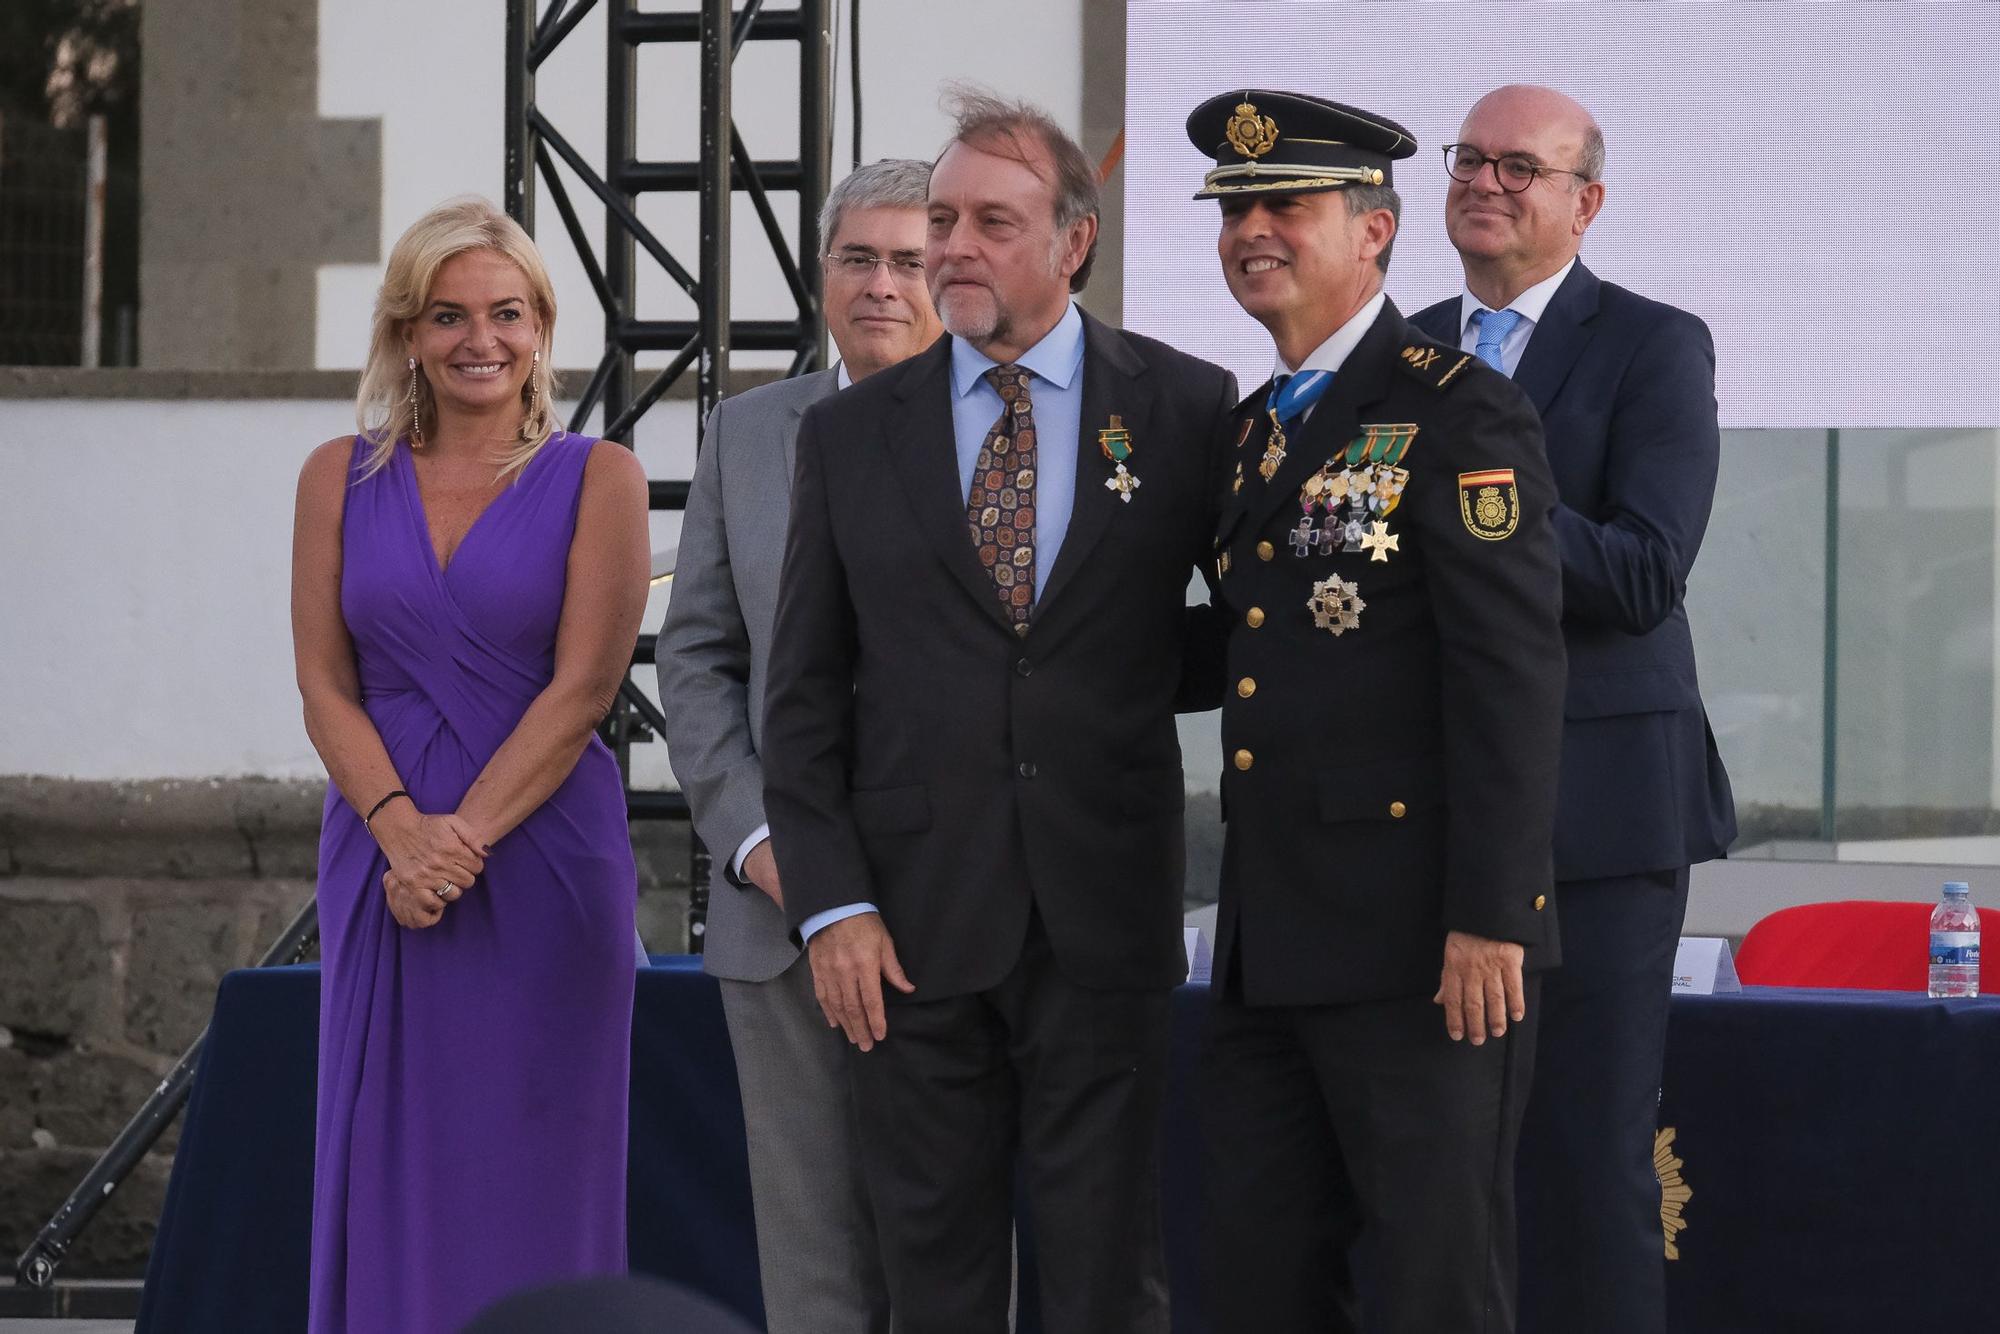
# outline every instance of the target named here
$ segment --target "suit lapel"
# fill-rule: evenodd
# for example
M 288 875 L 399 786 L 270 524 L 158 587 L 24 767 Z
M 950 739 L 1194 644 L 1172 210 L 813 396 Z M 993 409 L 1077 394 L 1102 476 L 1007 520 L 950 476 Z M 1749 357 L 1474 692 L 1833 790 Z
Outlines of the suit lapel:
M 1147 431 L 1149 400 L 1139 382 L 1148 370 L 1121 333 L 1084 312 L 1085 347 L 1078 436 L 1073 446 L 1076 451 L 1075 491 L 1069 524 L 1053 568 L 1046 573 L 1037 603 L 1037 614 L 1076 579 L 1116 513 L 1129 506 L 1104 484 L 1116 469 L 1100 449 L 1098 434 L 1116 413 L 1134 444 L 1129 470 L 1143 478 L 1149 435 Z M 1142 489 L 1132 503 L 1146 499 Z
M 951 398 L 950 339 L 942 337 L 910 363 L 896 386 L 898 412 L 889 423 L 885 441 L 917 526 L 955 578 L 1002 628 L 1010 628 L 991 576 L 981 567 L 968 531 L 965 494 L 960 489 Z
M 1377 319 L 1336 372 L 1334 380 L 1302 426 L 1294 426 L 1285 459 L 1268 484 L 1255 475 L 1255 459 L 1246 460 L 1246 497 L 1256 487 L 1262 487 L 1246 504 L 1246 513 L 1258 527 L 1284 502 L 1295 499 L 1302 485 L 1335 451 L 1356 435 L 1361 410 L 1384 397 L 1390 386 L 1395 357 L 1406 340 L 1407 326 L 1392 302 L 1386 302 Z
M 1218 543 L 1225 542 L 1259 494 L 1254 488 L 1263 485 L 1254 468 L 1262 455 L 1269 428 L 1265 407 L 1274 382 L 1269 379 L 1240 401 L 1232 414 L 1230 471 L 1216 534 Z M 1239 488 L 1234 484 L 1240 467 L 1243 485 Z
M 783 484 L 788 490 L 796 467 L 796 445 L 800 420 L 809 407 L 838 391 L 838 370 L 828 370 L 814 373 L 820 383 L 796 398 L 790 406 L 786 428 L 782 433 L 784 467 Z
M 1445 302 L 1439 303 L 1410 318 L 1409 323 L 1430 338 L 1453 347 L 1460 346 L 1462 334 L 1463 306 L 1462 297 L 1456 296 Z
M 1513 379 L 1528 395 L 1539 413 L 1546 418 L 1550 405 L 1589 339 L 1587 323 L 1597 312 L 1599 282 L 1579 259 L 1557 290 L 1535 326 Z

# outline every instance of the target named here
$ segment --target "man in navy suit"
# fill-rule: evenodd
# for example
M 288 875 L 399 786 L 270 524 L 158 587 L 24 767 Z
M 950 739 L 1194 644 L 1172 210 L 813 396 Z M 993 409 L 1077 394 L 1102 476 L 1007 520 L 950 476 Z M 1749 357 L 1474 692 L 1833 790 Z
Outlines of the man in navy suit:
M 1518 1149 L 1522 1334 L 1660 1334 L 1664 1329 L 1664 1249 L 1652 1155 L 1673 959 L 1684 915 L 1690 864 L 1722 856 L 1735 835 L 1733 800 L 1700 699 L 1684 593 L 1712 508 L 1720 455 L 1712 338 L 1700 318 L 1599 280 L 1577 256 L 1604 199 L 1604 137 L 1585 108 L 1552 89 L 1516 86 L 1498 89 L 1475 104 L 1445 155 L 1451 176 L 1445 221 L 1466 273 L 1465 293 L 1421 312 L 1412 323 L 1511 375 L 1539 410 L 1560 501 L 1553 512 L 1561 559 L 1568 672 L 1554 855 L 1563 964 L 1544 978 L 1535 1082 Z

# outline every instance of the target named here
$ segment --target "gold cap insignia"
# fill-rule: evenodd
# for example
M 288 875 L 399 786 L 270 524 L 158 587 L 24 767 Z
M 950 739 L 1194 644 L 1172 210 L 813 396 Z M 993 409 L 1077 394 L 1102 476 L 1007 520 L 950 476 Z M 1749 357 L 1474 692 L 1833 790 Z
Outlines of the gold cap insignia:
M 1226 124 L 1226 137 L 1231 146 L 1243 156 L 1254 159 L 1269 153 L 1275 145 L 1278 137 L 1278 128 L 1271 117 L 1259 115 L 1254 105 L 1247 101 L 1235 107 L 1235 114 Z

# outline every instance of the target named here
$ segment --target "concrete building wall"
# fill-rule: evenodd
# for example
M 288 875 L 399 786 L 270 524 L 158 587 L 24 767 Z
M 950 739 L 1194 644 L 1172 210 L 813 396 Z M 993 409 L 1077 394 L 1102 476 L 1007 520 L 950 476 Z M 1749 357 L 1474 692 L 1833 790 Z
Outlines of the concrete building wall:
M 150 0 L 141 7 L 144 68 L 141 94 L 140 363 L 148 367 L 222 369 L 300 368 L 313 365 L 313 308 L 320 264 L 372 260 L 376 253 L 381 203 L 380 127 L 369 119 L 321 120 L 315 96 L 320 77 L 314 0 Z
M 396 236 L 425 209 L 455 193 L 501 196 L 504 10 L 497 0 L 151 0 L 143 7 L 141 364 L 165 369 L 356 367 L 381 266 Z M 1097 157 L 1111 149 L 1123 114 L 1123 6 L 1116 0 L 1025 0 L 1005 7 L 941 6 L 916 0 L 870 0 L 861 27 L 862 158 L 934 155 L 947 133 L 938 93 L 946 80 L 975 79 L 1043 105 Z M 602 166 L 605 40 L 602 10 L 589 14 L 538 73 L 537 101 L 544 113 L 593 165 Z M 736 63 L 735 120 L 753 156 L 779 158 L 797 153 L 797 47 L 751 42 Z M 639 54 L 638 144 L 643 159 L 694 159 L 698 101 L 694 47 L 644 47 Z M 558 330 L 558 359 L 568 366 L 595 363 L 602 327 L 584 275 L 551 208 L 542 209 L 540 232 L 566 316 Z M 790 306 L 781 275 L 744 196 L 737 195 L 732 286 L 738 318 L 783 317 Z M 851 50 L 847 5 L 836 4 L 834 177 L 852 165 Z M 691 271 L 696 263 L 693 196 L 648 198 L 640 215 Z M 641 313 L 663 319 L 692 314 L 692 303 L 649 261 L 640 267 Z M 603 212 L 573 178 L 566 180 L 592 241 L 601 240 Z M 1093 303 L 1115 314 L 1119 282 L 1114 249 Z M 773 200 L 788 229 L 798 210 L 795 195 Z M 1007 57 L 1031 37 L 1033 59 Z
M 6 726 L 0 728 L 0 774 L 38 774 L 90 780 L 211 777 L 322 778 L 324 773 L 304 734 L 292 668 L 289 616 L 290 538 L 297 473 L 308 453 L 323 440 L 353 431 L 352 402 L 330 396 L 316 399 L 1 399 L 0 571 L 0 686 L 6 692 Z M 694 431 L 692 402 L 669 399 L 644 421 L 636 444 L 651 476 L 688 476 Z M 678 533 L 678 514 L 654 515 L 656 546 L 671 546 Z M 654 627 L 665 606 L 662 595 L 647 616 Z

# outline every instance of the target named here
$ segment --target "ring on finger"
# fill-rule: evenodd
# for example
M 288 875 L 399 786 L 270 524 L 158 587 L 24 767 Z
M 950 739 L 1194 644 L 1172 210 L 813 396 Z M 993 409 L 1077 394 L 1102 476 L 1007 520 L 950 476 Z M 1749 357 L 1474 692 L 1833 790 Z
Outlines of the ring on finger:
M 451 898 L 457 891 L 457 887 L 454 883 L 446 881 L 433 891 L 434 895 L 444 902 L 449 902 Z

